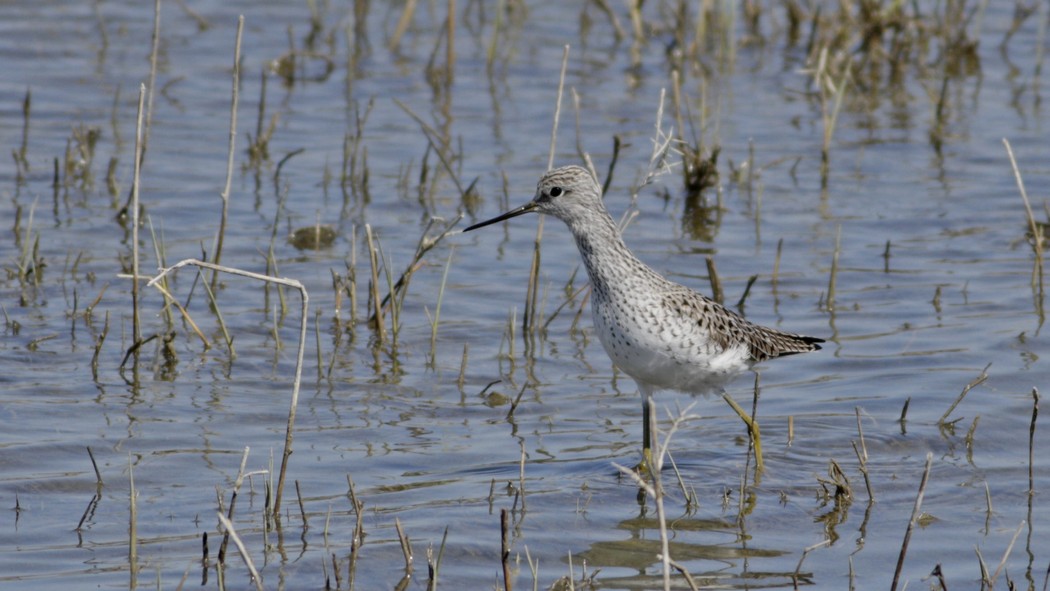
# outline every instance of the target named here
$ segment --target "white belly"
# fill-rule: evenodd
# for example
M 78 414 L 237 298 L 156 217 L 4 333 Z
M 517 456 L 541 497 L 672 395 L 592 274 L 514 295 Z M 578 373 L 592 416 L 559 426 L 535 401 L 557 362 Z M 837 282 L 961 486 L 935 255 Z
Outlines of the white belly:
M 670 389 L 699 394 L 704 394 L 720 390 L 734 377 L 752 366 L 749 352 L 744 344 L 726 348 L 719 346 L 694 322 L 679 318 L 661 318 L 650 312 L 661 308 L 641 306 L 628 313 L 613 303 L 592 301 L 592 316 L 595 332 L 610 358 L 619 369 L 633 378 L 659 389 Z

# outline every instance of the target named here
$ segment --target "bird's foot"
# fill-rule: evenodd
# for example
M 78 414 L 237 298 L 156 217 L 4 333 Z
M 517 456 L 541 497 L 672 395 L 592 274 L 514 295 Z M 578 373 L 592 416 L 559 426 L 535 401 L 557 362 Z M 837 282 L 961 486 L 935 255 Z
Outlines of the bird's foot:
M 652 458 L 652 453 L 650 448 L 644 448 L 642 452 L 642 460 L 632 469 L 645 481 L 649 481 L 652 477 L 652 469 L 654 465 Z

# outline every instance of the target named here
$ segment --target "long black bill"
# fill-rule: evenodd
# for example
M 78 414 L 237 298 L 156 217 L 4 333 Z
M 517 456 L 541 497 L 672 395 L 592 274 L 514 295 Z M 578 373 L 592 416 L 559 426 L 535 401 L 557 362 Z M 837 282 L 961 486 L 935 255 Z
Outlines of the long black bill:
M 531 212 L 536 209 L 537 205 L 535 202 L 530 202 L 522 206 L 511 210 L 503 214 L 489 220 L 472 225 L 462 231 L 467 232 L 496 223 L 525 214 Z

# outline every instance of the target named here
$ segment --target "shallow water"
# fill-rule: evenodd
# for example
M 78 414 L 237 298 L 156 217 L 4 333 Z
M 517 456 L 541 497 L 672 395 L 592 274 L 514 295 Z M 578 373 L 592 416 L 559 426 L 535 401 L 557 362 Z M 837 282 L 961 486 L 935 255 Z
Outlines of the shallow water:
M 742 424 L 718 398 L 696 399 L 695 419 L 676 432 L 670 447 L 679 472 L 700 503 L 687 507 L 673 471 L 665 471 L 673 533 L 671 553 L 701 584 L 753 588 L 801 585 L 829 588 L 890 586 L 928 452 L 933 459 L 920 522 L 909 543 L 901 580 L 920 587 L 939 563 L 949 586 L 976 587 L 981 575 L 975 547 L 993 572 L 1019 533 L 998 574 L 1025 588 L 1042 588 L 1050 556 L 1043 492 L 1050 484 L 1044 426 L 1036 423 L 1034 464 L 1028 461 L 1033 387 L 1047 391 L 1041 312 L 1022 204 L 1001 139 L 1012 143 L 1038 219 L 1043 220 L 1050 152 L 1041 106 L 1037 14 L 999 50 L 1013 11 L 992 2 L 969 31 L 979 39 L 977 69 L 950 79 L 940 150 L 930 142 L 942 77 L 938 69 L 911 67 L 897 92 L 851 85 L 836 127 L 826 190 L 820 182 L 821 115 L 802 47 L 787 44 L 783 8 L 769 8 L 756 40 L 737 14 L 728 56 L 713 46 L 683 85 L 695 132 L 720 149 L 717 224 L 688 214 L 678 172 L 628 197 L 646 165 L 661 87 L 670 89 L 668 16 L 647 2 L 646 21 L 656 27 L 632 64 L 632 40 L 615 41 L 608 19 L 591 6 L 585 37 L 578 9 L 544 1 L 505 17 L 495 66 L 485 68 L 495 7 L 459 6 L 454 83 L 447 92 L 424 73 L 445 18 L 444 7 L 420 6 L 397 51 L 388 47 L 401 9 L 374 2 L 360 27 L 350 7 L 322 5 L 318 38 L 294 82 L 268 76 L 265 121 L 276 115 L 268 158 L 253 167 L 245 148 L 256 133 L 262 71 L 294 45 L 306 50 L 310 15 L 306 6 L 202 1 L 193 5 L 206 29 L 175 3 L 162 8 L 157 92 L 141 182 L 143 273 L 156 269 L 155 241 L 169 264 L 213 249 L 225 176 L 233 41 L 238 13 L 246 15 L 237 145 L 223 263 L 263 273 L 272 242 L 278 275 L 301 280 L 310 294 L 309 333 L 280 530 L 265 529 L 265 475 L 254 475 L 242 486 L 233 520 L 268 588 L 335 587 L 334 554 L 346 589 L 355 517 L 346 477 L 363 505 L 364 543 L 356 553 L 354 588 L 393 588 L 405 573 L 394 523 L 399 521 L 416 555 L 410 588 L 426 588 L 426 549 L 441 553 L 440 588 L 500 587 L 500 510 L 511 510 L 511 556 L 517 588 L 532 586 L 531 557 L 541 589 L 572 573 L 606 589 L 657 588 L 659 539 L 653 510 L 613 465 L 636 463 L 641 432 L 635 384 L 613 370 L 576 298 L 531 340 L 520 329 L 537 220 L 530 217 L 444 240 L 424 256 L 405 295 L 396 343 L 379 343 L 366 320 L 369 269 L 364 224 L 374 229 L 395 279 L 409 263 L 430 217 L 484 219 L 529 199 L 546 162 L 562 46 L 571 43 L 566 86 L 580 94 L 580 114 L 565 102 L 556 163 L 577 163 L 576 134 L 603 174 L 610 164 L 614 133 L 625 142 L 606 201 L 615 216 L 637 210 L 625 239 L 642 259 L 677 281 L 708 293 L 706 256 L 713 256 L 729 303 L 757 276 L 743 310 L 751 320 L 829 339 L 824 351 L 761 365 L 760 418 L 767 469 L 755 480 Z M 218 497 L 228 504 L 246 446 L 248 472 L 279 467 L 296 360 L 300 300 L 243 278 L 222 276 L 216 298 L 237 354 L 230 355 L 202 285 L 184 268 L 169 286 L 209 339 L 209 349 L 176 316 L 173 363 L 166 364 L 154 340 L 121 372 L 132 335 L 128 231 L 116 220 L 131 185 L 138 85 L 148 79 L 153 7 L 134 2 L 87 4 L 15 2 L 0 21 L 0 143 L 17 152 L 23 144 L 22 99 L 32 91 L 24 165 L 0 164 L 3 335 L 0 341 L 0 499 L 0 579 L 5 589 L 133 588 L 217 587 Z M 545 321 L 583 281 L 577 252 L 559 221 L 545 221 L 540 302 Z M 419 127 L 394 98 L 452 141 L 455 174 L 481 196 L 468 208 Z M 360 131 L 358 173 L 368 166 L 367 191 L 340 188 L 344 143 Z M 319 220 L 339 231 L 334 245 L 299 251 L 285 237 Z M 167 332 L 162 295 L 142 289 L 144 335 Z M 823 497 L 830 460 L 841 466 L 855 491 L 851 505 Z M 332 286 L 350 264 L 357 273 L 357 314 Z M 870 505 L 856 454 L 859 411 L 875 503 Z M 98 129 L 92 161 L 75 156 L 74 129 Z M 224 583 L 233 589 L 252 586 L 231 547 Z M 137 557 L 129 557 L 129 492 L 134 477 Z M 988 380 L 973 388 L 940 427 L 939 418 L 988 364 Z M 21 278 L 27 236 L 45 266 Z M 433 359 L 430 324 L 450 256 Z M 753 378 L 741 376 L 730 392 L 749 407 Z M 670 413 L 695 401 L 664 392 L 659 405 Z M 834 307 L 825 306 L 837 248 Z M 110 158 L 116 159 L 114 193 L 105 180 Z M 94 453 L 104 485 L 98 489 L 87 447 Z M 56 158 L 66 182 L 52 186 Z M 203 534 L 208 533 L 209 561 L 201 564 Z M 91 359 L 103 332 L 96 378 Z M 424 165 L 431 190 L 417 190 Z

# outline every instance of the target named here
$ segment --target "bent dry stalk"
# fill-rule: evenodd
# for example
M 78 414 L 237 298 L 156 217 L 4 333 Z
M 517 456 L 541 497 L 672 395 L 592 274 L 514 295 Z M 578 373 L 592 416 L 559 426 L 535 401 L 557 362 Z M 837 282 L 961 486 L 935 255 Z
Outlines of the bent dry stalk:
M 287 423 L 284 449 L 273 506 L 273 515 L 279 519 L 283 491 L 289 459 L 292 452 L 293 432 L 300 388 L 307 332 L 309 297 L 304 285 L 296 280 L 269 276 L 206 262 L 194 259 L 185 259 L 168 268 L 161 270 L 159 274 L 149 281 L 146 286 L 153 286 L 171 272 L 188 265 L 196 266 L 218 272 L 222 272 L 297 289 L 300 293 L 302 303 L 300 332 L 292 394 Z

